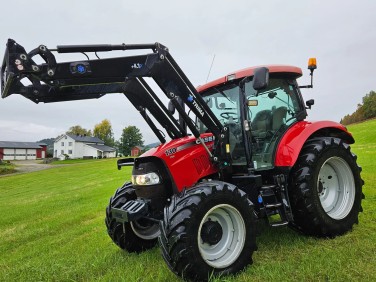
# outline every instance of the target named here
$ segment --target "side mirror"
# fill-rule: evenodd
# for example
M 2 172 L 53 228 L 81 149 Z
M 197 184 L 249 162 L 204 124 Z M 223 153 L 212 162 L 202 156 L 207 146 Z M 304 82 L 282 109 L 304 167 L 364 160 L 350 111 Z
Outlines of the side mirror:
M 307 100 L 306 103 L 307 109 L 311 109 L 311 108 L 314 104 L 314 99 L 309 99 L 311 100 Z
M 269 69 L 265 67 L 259 67 L 261 68 L 257 68 L 254 72 L 253 83 L 253 88 L 256 90 L 260 90 L 264 89 L 268 86 L 269 80 Z

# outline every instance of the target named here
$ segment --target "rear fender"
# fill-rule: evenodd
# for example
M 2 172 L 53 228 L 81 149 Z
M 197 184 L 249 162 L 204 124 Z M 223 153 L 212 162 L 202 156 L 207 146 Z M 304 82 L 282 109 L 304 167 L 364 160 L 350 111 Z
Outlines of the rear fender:
M 330 121 L 323 121 L 313 122 L 301 121 L 296 123 L 290 127 L 282 138 L 277 148 L 275 160 L 275 166 L 279 166 L 290 167 L 294 166 L 297 159 L 303 146 L 308 139 L 316 137 L 335 137 L 343 139 L 346 143 L 351 144 L 355 142 L 350 132 L 347 131 L 346 127 L 338 123 Z

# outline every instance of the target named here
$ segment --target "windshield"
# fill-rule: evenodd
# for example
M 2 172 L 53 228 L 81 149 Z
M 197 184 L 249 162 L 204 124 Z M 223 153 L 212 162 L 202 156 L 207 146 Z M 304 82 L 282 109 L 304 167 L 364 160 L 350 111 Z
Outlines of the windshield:
M 239 86 L 234 83 L 227 85 L 213 88 L 204 93 L 204 100 L 220 122 L 229 129 L 229 147 L 233 165 L 245 165 L 246 161 L 244 145 L 240 120 L 240 115 Z M 207 128 L 200 122 L 198 122 L 199 129 L 201 133 L 207 132 Z
M 226 126 L 235 123 L 239 123 L 239 119 L 240 115 L 239 110 L 239 89 L 238 85 L 233 84 L 223 87 L 219 88 L 213 88 L 204 94 L 204 99 L 210 109 L 215 115 L 222 125 Z M 206 133 L 207 129 L 204 124 L 199 121 L 198 122 L 200 133 Z

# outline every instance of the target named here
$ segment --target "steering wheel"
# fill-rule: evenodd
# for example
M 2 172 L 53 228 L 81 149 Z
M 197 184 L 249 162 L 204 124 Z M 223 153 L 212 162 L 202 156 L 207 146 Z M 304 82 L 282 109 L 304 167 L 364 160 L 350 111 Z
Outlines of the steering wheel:
M 235 120 L 239 119 L 238 118 L 237 114 L 233 112 L 224 112 L 220 114 L 221 117 L 225 119 L 230 119 L 231 116 L 234 120 Z

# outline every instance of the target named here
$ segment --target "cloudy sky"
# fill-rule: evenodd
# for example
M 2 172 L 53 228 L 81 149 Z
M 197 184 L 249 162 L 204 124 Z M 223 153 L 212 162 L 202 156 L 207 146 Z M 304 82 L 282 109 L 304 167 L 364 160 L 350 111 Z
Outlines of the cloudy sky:
M 79 1 L 75 0 L 55 1 L 0 1 L 0 57 L 4 53 L 6 40 L 12 37 L 29 51 L 42 43 L 53 49 L 56 45 L 71 44 L 107 44 L 160 42 L 169 47 L 171 53 L 194 85 L 205 84 L 213 55 L 215 59 L 209 81 L 236 70 L 260 64 L 286 64 L 302 67 L 304 75 L 299 80 L 300 85 L 309 83 L 309 74 L 306 68 L 309 57 L 317 57 L 318 67 L 314 76 L 314 89 L 303 90 L 304 99 L 315 99 L 315 104 L 309 114 L 311 120 L 327 119 L 338 121 L 346 114 L 353 112 L 363 96 L 376 88 L 375 70 L 376 62 L 376 1 L 331 1 L 327 0 L 301 1 L 208 0 L 174 1 L 161 0 L 157 1 L 117 1 Z M 77 124 L 89 129 L 106 118 L 111 121 L 116 139 L 120 138 L 122 128 L 133 124 L 140 128 L 147 144 L 158 140 L 122 94 L 111 94 L 97 100 L 78 101 L 37 105 L 19 95 L 13 95 L 0 101 L 0 140 L 31 141 L 54 137 L 64 132 L 70 127 Z M 85 57 L 59 54 L 58 60 L 81 60 Z

